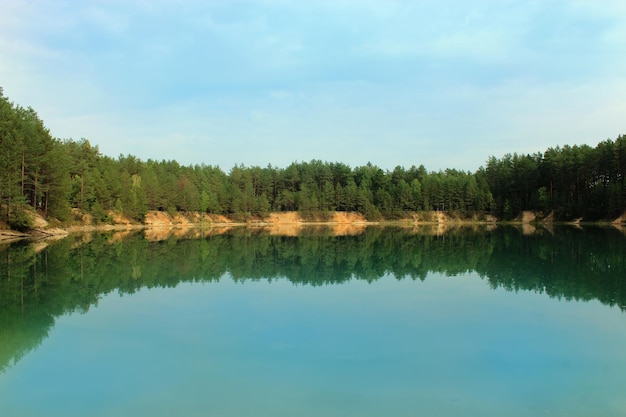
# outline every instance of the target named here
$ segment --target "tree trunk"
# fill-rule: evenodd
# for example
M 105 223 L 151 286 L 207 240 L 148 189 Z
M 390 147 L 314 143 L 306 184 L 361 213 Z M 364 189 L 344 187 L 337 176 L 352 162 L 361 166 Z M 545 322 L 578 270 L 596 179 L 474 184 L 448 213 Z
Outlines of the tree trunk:
M 22 151 L 21 170 L 21 191 L 22 195 L 24 194 L 25 172 L 25 151 Z
M 8 170 L 7 175 L 8 196 L 7 207 L 7 223 L 10 223 L 11 213 L 12 198 L 11 181 L 11 174 L 10 170 Z
M 38 180 L 38 171 L 36 171 L 35 174 L 33 197 L 33 206 L 35 210 L 36 212 L 38 208 L 37 192 Z

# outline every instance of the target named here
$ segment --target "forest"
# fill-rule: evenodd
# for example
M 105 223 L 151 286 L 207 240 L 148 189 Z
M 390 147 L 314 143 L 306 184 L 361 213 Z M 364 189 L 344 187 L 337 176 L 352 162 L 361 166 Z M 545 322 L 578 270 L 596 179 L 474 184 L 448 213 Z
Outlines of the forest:
M 588 145 L 558 146 L 531 155 L 507 154 L 501 157 L 489 156 L 485 166 L 472 173 L 454 169 L 428 171 L 422 164 L 385 170 L 369 163 L 354 168 L 343 163 L 316 160 L 295 162 L 284 168 L 269 164 L 265 167 L 237 165 L 226 172 L 217 166 L 202 164 L 184 166 L 173 160 L 142 160 L 132 155 L 121 155 L 116 158 L 101 154 L 97 146 L 84 139 L 61 139 L 53 137 L 34 109 L 13 104 L 0 88 L 0 220 L 18 231 L 32 228 L 32 218 L 27 210 L 36 210 L 46 218 L 66 222 L 72 219 L 72 208 L 90 214 L 96 223 L 109 223 L 113 211 L 140 222 L 149 210 L 175 212 L 202 212 L 227 215 L 238 219 L 261 218 L 269 212 L 298 211 L 305 217 L 323 218 L 333 211 L 353 211 L 362 213 L 370 220 L 405 218 L 418 211 L 446 211 L 460 217 L 482 217 L 490 214 L 499 219 L 513 219 L 526 210 L 554 214 L 555 219 L 566 220 L 580 218 L 591 221 L 616 218 L 626 210 L 626 135 L 604 140 L 594 147 Z

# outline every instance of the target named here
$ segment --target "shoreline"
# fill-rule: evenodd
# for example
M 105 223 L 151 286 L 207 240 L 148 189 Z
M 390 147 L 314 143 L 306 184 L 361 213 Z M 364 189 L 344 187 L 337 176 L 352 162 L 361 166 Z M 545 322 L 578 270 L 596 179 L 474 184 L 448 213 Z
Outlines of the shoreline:
M 0 243 L 5 244 L 25 240 L 61 239 L 72 234 L 97 232 L 99 233 L 136 231 L 143 230 L 158 234 L 163 231 L 173 234 L 190 230 L 215 230 L 235 228 L 267 229 L 272 233 L 290 235 L 296 235 L 300 229 L 308 227 L 333 227 L 338 235 L 360 233 L 368 226 L 395 227 L 412 227 L 429 226 L 438 228 L 438 233 L 442 233 L 451 228 L 458 227 L 483 225 L 490 226 L 521 226 L 527 231 L 554 225 L 568 225 L 576 227 L 587 226 L 612 226 L 626 233 L 626 223 L 623 216 L 613 221 L 602 221 L 586 222 L 581 219 L 559 222 L 549 217 L 540 218 L 533 213 L 526 213 L 519 218 L 507 221 L 499 220 L 492 216 L 486 216 L 483 220 L 475 216 L 467 219 L 460 219 L 443 212 L 428 212 L 414 213 L 412 217 L 400 219 L 371 221 L 366 219 L 363 214 L 355 212 L 334 212 L 326 219 L 317 218 L 305 219 L 299 212 L 273 212 L 262 218 L 254 218 L 244 221 L 232 219 L 222 215 L 213 215 L 197 213 L 177 213 L 174 217 L 164 212 L 149 212 L 142 224 L 119 215 L 114 217 L 114 223 L 95 225 L 88 221 L 83 223 L 60 226 L 51 226 L 42 218 L 36 219 L 36 227 L 30 231 L 24 232 L 8 229 L 0 229 Z

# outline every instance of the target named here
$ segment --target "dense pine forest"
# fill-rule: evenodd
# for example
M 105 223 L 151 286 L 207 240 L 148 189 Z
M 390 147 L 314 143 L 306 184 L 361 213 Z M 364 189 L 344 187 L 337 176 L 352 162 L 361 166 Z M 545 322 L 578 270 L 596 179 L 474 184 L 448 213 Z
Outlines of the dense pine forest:
M 111 212 L 117 212 L 139 221 L 152 209 L 171 213 L 193 211 L 228 215 L 244 219 L 276 211 L 298 211 L 304 216 L 322 217 L 334 211 L 357 211 L 372 220 L 401 218 L 420 211 L 448 211 L 463 217 L 493 215 L 501 219 L 513 219 L 525 210 L 553 213 L 556 219 L 583 218 L 587 220 L 612 219 L 626 211 L 626 136 L 622 135 L 599 143 L 595 148 L 587 145 L 559 146 L 531 155 L 508 154 L 499 158 L 492 156 L 474 173 L 450 169 L 431 173 L 422 165 L 384 170 L 371 164 L 352 168 L 344 163 L 319 161 L 295 162 L 285 168 L 269 165 L 265 167 L 237 165 L 225 173 L 220 167 L 208 165 L 183 166 L 173 160 L 143 161 L 132 155 L 121 155 L 116 158 L 104 155 L 86 139 L 64 140 L 53 137 L 33 108 L 24 108 L 9 101 L 0 87 L 0 217 L 8 226 L 18 229 L 29 229 L 33 224 L 27 213 L 28 205 L 47 218 L 53 218 L 62 222 L 70 220 L 73 208 L 91 214 L 96 223 L 109 223 Z

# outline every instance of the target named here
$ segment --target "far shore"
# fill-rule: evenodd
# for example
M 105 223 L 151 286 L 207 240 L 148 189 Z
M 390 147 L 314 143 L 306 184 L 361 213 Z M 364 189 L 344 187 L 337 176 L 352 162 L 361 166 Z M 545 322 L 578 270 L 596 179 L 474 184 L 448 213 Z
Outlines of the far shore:
M 460 219 L 443 212 L 420 212 L 404 219 L 371 221 L 367 220 L 363 214 L 355 212 L 334 212 L 324 218 L 309 217 L 305 219 L 299 212 L 275 212 L 261 218 L 251 218 L 245 221 L 229 218 L 225 216 L 195 213 L 178 213 L 172 216 L 164 212 L 149 212 L 142 224 L 119 215 L 112 215 L 112 223 L 104 224 L 93 224 L 90 218 L 83 216 L 69 225 L 53 226 L 39 216 L 34 220 L 35 228 L 26 232 L 0 229 L 0 242 L 7 243 L 24 239 L 34 240 L 45 239 L 59 239 L 73 233 L 106 232 L 126 232 L 144 230 L 163 235 L 169 232 L 180 232 L 191 229 L 226 229 L 241 227 L 268 229 L 275 234 L 296 235 L 301 228 L 317 226 L 334 228 L 337 235 L 361 233 L 367 226 L 394 226 L 403 227 L 434 226 L 440 234 L 450 228 L 475 225 L 487 225 L 493 227 L 506 224 L 523 226 L 524 233 L 533 233 L 536 226 L 559 224 L 581 225 L 592 224 L 613 225 L 624 231 L 626 220 L 625 215 L 614 221 L 596 222 L 584 222 L 581 218 L 568 222 L 554 222 L 551 216 L 539 217 L 535 213 L 525 212 L 518 218 L 510 221 L 501 221 L 492 216 L 481 218 Z

